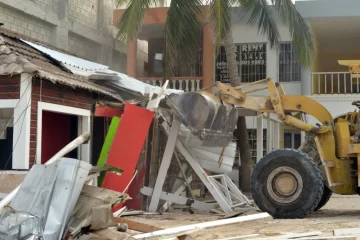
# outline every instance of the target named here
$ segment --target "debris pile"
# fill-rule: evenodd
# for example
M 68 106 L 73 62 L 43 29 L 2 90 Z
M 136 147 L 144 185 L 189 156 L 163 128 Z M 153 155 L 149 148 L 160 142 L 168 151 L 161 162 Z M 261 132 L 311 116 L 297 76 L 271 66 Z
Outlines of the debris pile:
M 117 226 L 113 219 L 112 207 L 119 203 L 123 203 L 130 198 L 127 194 L 120 193 L 110 190 L 85 184 L 91 175 L 92 166 L 88 163 L 74 159 L 68 158 L 62 158 L 54 163 L 46 165 L 37 164 L 31 168 L 10 204 L 3 208 L 0 215 L 0 238 L 5 239 L 43 239 L 47 240 L 64 239 L 76 239 L 91 232 Z

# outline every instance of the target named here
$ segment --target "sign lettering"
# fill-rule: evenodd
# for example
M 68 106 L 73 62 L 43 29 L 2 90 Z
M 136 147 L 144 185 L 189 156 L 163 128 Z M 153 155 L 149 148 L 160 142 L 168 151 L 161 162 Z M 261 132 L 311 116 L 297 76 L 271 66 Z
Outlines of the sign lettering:
M 266 65 L 265 52 L 265 44 L 243 44 L 245 45 L 241 45 L 241 65 Z

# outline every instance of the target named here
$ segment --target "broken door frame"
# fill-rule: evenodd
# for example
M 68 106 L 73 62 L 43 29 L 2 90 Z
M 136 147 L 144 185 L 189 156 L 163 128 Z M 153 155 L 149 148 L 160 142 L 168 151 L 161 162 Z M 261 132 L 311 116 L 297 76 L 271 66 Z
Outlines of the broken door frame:
M 41 165 L 41 159 L 42 137 L 42 115 L 43 111 L 49 111 L 57 113 L 68 114 L 78 116 L 78 135 L 83 134 L 81 133 L 87 132 L 91 133 L 91 111 L 89 110 L 72 107 L 38 101 L 37 120 L 37 125 L 36 148 L 36 163 Z M 91 148 L 90 150 L 91 142 L 91 138 L 88 143 L 82 144 L 79 148 L 78 155 L 78 159 L 90 163 L 91 159 Z

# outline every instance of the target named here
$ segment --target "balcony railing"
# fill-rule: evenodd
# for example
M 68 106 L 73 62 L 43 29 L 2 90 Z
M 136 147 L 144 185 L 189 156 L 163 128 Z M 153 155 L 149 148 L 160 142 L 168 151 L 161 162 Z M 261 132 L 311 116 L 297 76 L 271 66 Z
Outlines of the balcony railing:
M 312 75 L 312 93 L 315 94 L 356 94 L 360 93 L 360 73 L 340 72 L 313 72 Z
M 185 77 L 177 78 L 179 77 L 175 77 L 171 79 L 173 80 L 169 80 L 169 83 L 168 88 L 180 90 L 182 90 L 186 92 L 195 91 L 201 90 L 203 86 L 202 77 L 191 77 L 187 78 Z M 166 81 L 160 78 L 139 78 L 139 80 L 141 80 L 147 83 L 156 86 L 160 86 L 161 88 L 165 82 Z

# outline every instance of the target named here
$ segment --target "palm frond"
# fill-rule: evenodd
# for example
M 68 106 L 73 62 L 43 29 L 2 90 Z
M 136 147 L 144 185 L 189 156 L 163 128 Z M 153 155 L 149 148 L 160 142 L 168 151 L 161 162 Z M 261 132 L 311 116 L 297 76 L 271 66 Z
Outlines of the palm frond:
M 269 5 L 267 0 L 241 0 L 237 1 L 243 6 L 243 14 L 246 14 L 248 17 L 248 22 L 251 26 L 258 25 L 258 31 L 261 35 L 265 35 L 268 39 L 271 48 L 278 47 L 280 36 L 276 22 L 274 16 L 273 11 Z
M 165 73 L 166 77 L 170 77 L 176 64 L 186 65 L 191 59 L 195 57 L 197 51 L 200 44 L 202 28 L 202 19 L 203 17 L 201 7 L 202 3 L 201 0 L 172 0 L 168 11 L 168 15 L 165 28 Z
M 131 41 L 136 35 L 142 22 L 145 12 L 145 11 L 151 7 L 151 4 L 156 2 L 156 0 L 130 0 L 123 14 L 116 25 L 114 25 L 118 28 L 118 32 L 116 38 L 123 42 L 127 43 Z M 124 2 L 126 1 L 119 0 L 119 2 Z
M 315 55 L 317 50 L 316 46 L 316 42 L 312 35 L 311 29 L 310 28 L 305 20 L 297 10 L 295 6 L 291 0 L 271 0 L 275 6 L 281 17 L 283 22 L 288 25 L 291 37 L 292 37 L 293 44 L 298 57 L 301 64 L 305 66 L 310 67 L 312 60 Z
M 215 40 L 217 52 L 219 49 L 221 41 L 225 38 L 225 37 L 230 30 L 231 32 L 231 2 L 233 1 L 227 0 L 212 0 L 210 4 L 210 12 L 209 16 L 214 33 L 216 37 L 216 42 Z

